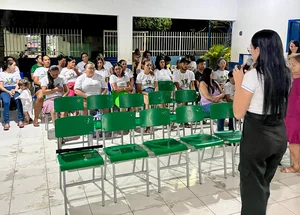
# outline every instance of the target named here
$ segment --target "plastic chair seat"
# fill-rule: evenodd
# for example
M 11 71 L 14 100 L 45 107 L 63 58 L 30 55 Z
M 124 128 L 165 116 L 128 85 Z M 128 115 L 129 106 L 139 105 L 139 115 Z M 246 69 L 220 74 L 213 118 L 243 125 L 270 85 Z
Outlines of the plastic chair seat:
M 144 142 L 143 145 L 144 145 L 157 156 L 162 155 L 168 154 L 185 151 L 188 150 L 188 147 L 182 143 L 176 140 L 171 138 L 166 138 L 168 139 L 160 139 L 148 141 Z
M 180 140 L 192 146 L 197 149 L 205 148 L 210 147 L 221 145 L 225 144 L 223 143 L 225 142 L 221 139 L 217 137 L 212 136 L 207 134 L 194 134 L 196 135 L 184 136 L 186 137 L 181 137 Z
M 94 121 L 94 126 L 95 130 L 101 130 L 102 128 L 102 121 L 101 120 L 98 120 Z
M 99 166 L 104 165 L 104 161 L 100 154 L 99 154 L 97 150 L 85 150 L 83 151 L 73 152 L 57 155 L 60 166 L 60 170 L 63 171 L 85 168 L 95 166 Z
M 136 126 L 140 126 L 140 119 L 141 118 L 137 117 L 136 116 L 135 121 Z
M 242 132 L 240 131 L 227 130 L 225 131 L 214 132 L 214 135 L 230 143 L 239 143 L 241 139 Z
M 149 156 L 146 150 L 141 147 L 140 145 L 134 144 L 124 144 L 126 145 L 121 145 L 108 147 L 104 148 L 104 151 L 108 157 L 111 163 L 119 162 L 124 161 L 132 160 L 141 158 L 145 158 L 149 157 Z
M 172 122 L 176 122 L 176 114 L 170 114 L 170 121 Z

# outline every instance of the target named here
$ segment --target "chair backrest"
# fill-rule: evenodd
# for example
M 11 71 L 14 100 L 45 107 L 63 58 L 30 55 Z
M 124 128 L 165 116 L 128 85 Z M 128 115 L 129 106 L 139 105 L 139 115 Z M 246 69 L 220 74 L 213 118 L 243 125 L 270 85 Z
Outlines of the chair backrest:
M 94 130 L 94 126 L 93 117 L 91 116 L 71 116 L 69 117 L 59 118 L 55 120 L 55 134 L 56 138 L 60 138 L 67 137 L 76 136 L 89 135 L 93 134 Z
M 214 120 L 219 119 L 230 118 L 234 118 L 233 109 L 233 104 L 230 102 L 223 102 L 225 103 L 221 103 L 211 104 L 210 107 L 210 118 Z
M 171 97 L 171 91 L 155 91 L 157 92 L 152 92 L 148 94 L 149 104 L 150 105 L 167 104 L 172 102 Z
M 104 109 L 109 108 L 113 108 L 114 104 L 113 96 L 111 95 L 92 95 L 87 97 L 87 109 L 89 110 Z
M 203 120 L 204 118 L 203 114 L 202 107 L 197 105 L 198 106 L 195 105 L 191 106 L 183 106 L 176 108 L 176 123 L 182 124 L 183 123 L 194 122 L 198 122 Z
M 149 109 L 140 111 L 140 127 L 144 128 L 147 127 L 162 126 L 169 125 L 170 123 L 170 110 L 166 108 L 152 108 L 154 109 Z
M 175 97 L 176 103 L 192 102 L 196 102 L 197 101 L 197 97 L 196 92 L 195 90 L 179 90 L 175 91 Z
M 136 127 L 135 118 L 135 113 L 131 112 L 112 112 L 114 113 L 109 113 L 102 115 L 102 131 L 104 132 L 108 132 L 121 131 L 134 129 Z
M 175 86 L 173 82 L 174 81 L 158 81 L 158 87 L 159 91 L 173 91 L 175 90 Z
M 83 97 L 77 96 L 67 96 L 69 97 L 65 97 L 55 98 L 54 101 L 54 111 L 57 112 L 70 112 L 78 110 L 84 110 L 84 101 Z
M 144 99 L 142 94 L 122 94 L 124 95 L 120 95 L 119 100 L 120 104 L 120 108 L 128 108 L 139 107 L 143 107 L 144 105 Z

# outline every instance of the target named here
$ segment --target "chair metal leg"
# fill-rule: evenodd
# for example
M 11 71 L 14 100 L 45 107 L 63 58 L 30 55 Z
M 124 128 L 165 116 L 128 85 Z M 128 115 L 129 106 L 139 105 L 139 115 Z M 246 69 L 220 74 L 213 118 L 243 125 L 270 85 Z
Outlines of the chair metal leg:
M 103 166 L 101 166 L 101 181 L 102 195 L 102 206 L 105 206 L 105 194 L 104 183 Z
M 67 200 L 66 185 L 66 178 L 65 171 L 61 174 L 63 174 L 63 185 L 64 189 L 63 187 L 64 191 L 63 189 L 64 193 L 64 201 L 65 211 L 65 215 L 67 215 Z
M 199 179 L 199 183 L 202 184 L 202 170 L 201 166 L 202 160 L 201 162 L 200 150 L 197 150 L 198 158 L 198 167 Z
M 223 151 L 224 157 L 223 155 L 224 165 L 224 177 L 226 180 L 227 176 L 227 165 L 226 156 L 225 145 L 223 145 Z
M 115 168 L 115 164 L 114 163 L 112 164 L 113 170 L 113 180 L 114 194 L 114 202 L 117 203 L 117 199 L 116 188 L 116 181 Z
M 95 180 L 95 166 L 93 169 L 93 180 Z M 101 175 L 101 177 L 102 177 L 102 176 Z
M 99 130 L 94 131 L 96 132 L 96 142 L 98 146 L 99 144 L 99 136 L 100 136 L 99 132 L 100 134 Z
M 235 177 L 235 152 L 234 154 L 235 150 L 234 151 L 235 147 L 232 143 L 231 147 L 232 151 L 232 176 Z
M 211 158 L 213 158 L 215 153 L 215 147 L 214 145 L 212 154 Z
M 142 162 L 142 171 L 144 171 L 144 165 L 145 161 L 144 163 L 145 159 L 143 157 Z
M 62 188 L 62 173 L 59 167 L 59 186 L 61 190 Z
M 146 158 L 146 179 L 147 193 L 148 198 L 150 196 L 149 183 L 149 169 L 148 158 Z M 144 159 L 143 160 L 144 162 Z
M 48 123 L 48 117 L 46 113 L 45 115 L 45 130 L 48 131 L 48 125 L 49 121 Z
M 179 165 L 181 161 L 182 153 L 182 151 L 179 155 L 178 164 Z
M 161 185 L 160 170 L 160 160 L 158 156 L 157 159 L 157 170 L 158 184 L 158 193 L 161 193 Z
M 170 162 L 171 156 L 170 153 L 168 157 L 168 162 L 167 166 L 170 166 Z
M 135 172 L 136 164 L 136 160 L 134 160 L 133 167 L 133 174 Z
M 104 168 L 104 173 L 103 178 L 106 180 L 107 164 L 107 156 L 105 153 L 105 157 Z
M 186 167 L 187 181 L 187 187 L 190 187 L 189 174 L 190 176 L 189 171 L 189 155 L 187 150 L 186 152 Z M 180 154 L 181 156 L 181 153 Z

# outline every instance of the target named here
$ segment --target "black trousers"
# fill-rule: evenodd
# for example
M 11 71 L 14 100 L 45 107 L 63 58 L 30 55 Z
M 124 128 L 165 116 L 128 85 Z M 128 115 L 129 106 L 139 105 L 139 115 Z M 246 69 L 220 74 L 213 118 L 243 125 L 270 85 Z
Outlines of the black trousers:
M 240 176 L 240 187 L 242 203 L 242 210 L 241 215 L 265 215 L 266 213 L 267 205 L 270 194 L 270 183 L 272 180 L 276 171 L 277 167 L 281 160 L 287 148 L 287 141 L 285 125 L 283 120 L 275 120 L 275 117 L 269 116 L 265 119 L 263 116 L 247 112 L 245 117 L 242 137 L 240 145 L 240 162 L 239 166 Z

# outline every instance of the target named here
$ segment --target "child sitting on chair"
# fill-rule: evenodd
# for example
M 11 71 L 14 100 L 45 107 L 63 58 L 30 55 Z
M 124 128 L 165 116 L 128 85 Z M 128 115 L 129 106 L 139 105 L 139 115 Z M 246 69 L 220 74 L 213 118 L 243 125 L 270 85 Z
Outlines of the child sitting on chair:
M 21 79 L 18 84 L 19 88 L 18 92 L 21 94 L 15 99 L 20 99 L 23 107 L 23 111 L 25 118 L 26 119 L 25 124 L 29 124 L 32 120 L 32 106 L 33 100 L 32 102 L 32 97 L 31 93 L 29 89 L 30 85 L 30 82 L 24 79 Z

